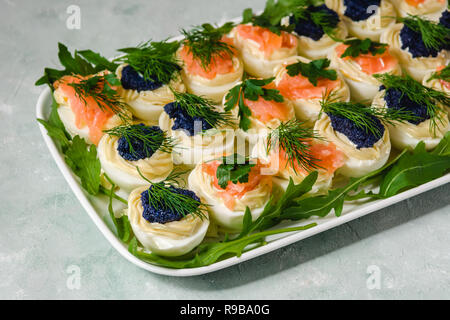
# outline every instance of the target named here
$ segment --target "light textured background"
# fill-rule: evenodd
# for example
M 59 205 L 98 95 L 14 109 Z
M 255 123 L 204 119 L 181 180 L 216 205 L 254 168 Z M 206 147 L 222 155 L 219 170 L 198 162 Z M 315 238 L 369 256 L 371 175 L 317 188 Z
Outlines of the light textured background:
M 52 159 L 40 135 L 35 117 L 35 103 L 42 88 L 32 86 L 46 66 L 57 66 L 57 42 L 61 41 L 71 48 L 99 50 L 106 56 L 113 56 L 115 48 L 131 46 L 148 39 L 161 39 L 177 34 L 177 29 L 205 22 L 213 22 L 238 16 L 245 7 L 262 9 L 264 0 L 245 0 L 95 1 L 22 1 L 0 0 L 0 73 L 1 77 L 0 98 L 0 298 L 15 299 L 77 298 L 214 299 L 323 299 L 332 298 L 345 299 L 450 298 L 450 184 L 272 253 L 215 273 L 191 278 L 174 278 L 156 275 L 139 269 L 121 257 L 100 234 L 72 193 Z M 66 29 L 67 8 L 71 3 L 81 6 L 81 30 Z M 73 264 L 81 269 L 81 289 L 72 291 L 65 285 L 68 277 L 67 268 Z M 381 289 L 368 290 L 366 283 L 368 267 L 373 265 L 381 270 Z

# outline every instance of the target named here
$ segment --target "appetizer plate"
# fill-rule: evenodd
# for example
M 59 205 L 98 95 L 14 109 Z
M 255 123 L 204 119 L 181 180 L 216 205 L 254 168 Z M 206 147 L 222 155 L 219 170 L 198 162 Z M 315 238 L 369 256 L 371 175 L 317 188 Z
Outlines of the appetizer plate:
M 305 225 L 314 221 L 318 225 L 306 230 L 276 235 L 267 237 L 267 244 L 243 253 L 240 257 L 233 257 L 215 263 L 211 265 L 197 268 L 175 269 L 154 265 L 143 261 L 128 252 L 127 246 L 115 235 L 115 230 L 107 209 L 108 205 L 108 198 L 102 195 L 98 196 L 88 195 L 82 188 L 78 179 L 67 165 L 64 159 L 64 155 L 60 152 L 52 138 L 48 136 L 44 127 L 40 125 L 41 133 L 46 144 L 57 165 L 77 198 L 100 231 L 117 251 L 128 260 L 139 267 L 155 273 L 172 276 L 191 276 L 204 274 L 219 270 L 237 264 L 283 247 L 311 236 L 322 232 L 401 201 L 450 182 L 450 173 L 442 177 L 412 189 L 406 191 L 386 199 L 367 202 L 360 202 L 345 205 L 342 215 L 337 218 L 332 212 L 325 218 L 310 219 L 293 222 L 287 220 L 275 228 Z M 47 120 L 51 110 L 51 94 L 50 89 L 46 88 L 39 97 L 36 107 L 36 117 Z M 120 206 L 114 209 L 119 210 Z

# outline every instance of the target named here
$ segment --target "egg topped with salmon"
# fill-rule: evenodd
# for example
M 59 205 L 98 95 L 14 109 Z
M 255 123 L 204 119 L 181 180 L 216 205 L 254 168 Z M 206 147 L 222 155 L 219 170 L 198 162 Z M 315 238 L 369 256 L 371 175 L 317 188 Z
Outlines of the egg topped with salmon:
M 437 21 L 442 12 L 445 11 L 448 5 L 448 0 L 391 0 L 397 11 L 398 15 L 402 17 L 406 17 L 409 15 L 419 15 L 430 20 Z
M 378 91 L 380 83 L 372 76 L 380 73 L 401 74 L 401 69 L 397 58 L 391 52 L 389 45 L 381 43 L 373 42 L 369 39 L 359 40 L 361 39 L 350 39 L 335 47 L 329 56 L 333 68 L 340 71 L 348 85 L 350 89 L 352 100 L 358 101 L 369 100 L 373 98 Z
M 269 199 L 272 192 L 272 176 L 263 174 L 264 167 L 258 161 L 249 159 L 237 154 L 231 154 L 231 155 L 219 157 L 199 164 L 193 169 L 188 179 L 189 187 L 206 200 L 211 218 L 221 227 L 232 232 L 238 232 L 242 229 L 243 217 L 247 206 L 251 211 L 253 221 L 258 218 Z
M 179 42 L 166 42 L 168 41 L 154 42 L 151 41 L 137 47 L 118 49 L 123 55 L 116 60 L 123 63 L 117 67 L 116 74 L 122 83 L 118 90 L 123 100 L 130 106 L 134 116 L 143 120 L 157 121 L 165 105 L 174 100 L 173 91 L 181 92 L 185 92 L 186 89 L 180 75 L 180 68 L 175 54 L 179 46 Z
M 297 17 L 295 14 L 290 16 L 289 23 L 295 25 L 293 33 L 298 36 L 298 52 L 300 55 L 310 59 L 318 59 L 327 57 L 329 51 L 331 50 L 335 43 L 332 38 L 346 39 L 348 32 L 347 27 L 345 23 L 334 10 L 332 10 L 323 4 L 319 6 L 310 6 L 305 9 L 304 13 Z
M 430 87 L 438 91 L 444 92 L 448 95 L 450 95 L 450 65 L 445 66 L 440 66 L 433 72 L 431 72 L 425 76 L 422 84 L 425 86 Z M 450 105 L 446 105 L 446 109 L 450 116 Z
M 342 16 L 342 20 L 346 23 L 350 35 L 362 39 L 368 38 L 373 41 L 379 41 L 381 33 L 389 26 L 395 23 L 396 12 L 394 7 L 389 0 L 325 0 L 325 4 Z
M 78 135 L 88 143 L 97 145 L 104 133 L 103 130 L 109 129 L 125 122 L 131 119 L 131 115 L 127 104 L 123 103 L 115 89 L 118 88 L 110 83 L 116 84 L 117 79 L 109 72 L 105 71 L 98 74 L 89 76 L 69 75 L 64 76 L 53 83 L 54 91 L 53 95 L 58 105 L 58 114 L 68 133 L 72 136 Z
M 244 70 L 244 66 L 233 44 L 233 40 L 226 35 L 231 29 L 233 24 L 229 23 L 216 28 L 211 25 L 207 24 L 194 28 L 189 31 L 183 31 L 185 38 L 182 45 L 177 54 L 182 65 L 182 69 L 181 73 L 183 81 L 187 87 L 188 92 L 201 96 L 204 96 L 217 103 L 221 102 L 226 92 L 239 82 L 242 78 Z
M 330 62 L 328 59 L 320 59 L 312 61 L 299 56 L 287 59 L 278 69 L 274 82 L 276 87 L 284 98 L 292 102 L 294 106 L 296 118 L 303 121 L 307 126 L 313 126 L 320 112 L 320 99 L 333 90 L 340 101 L 349 101 L 350 97 L 350 92 L 346 83 L 340 73 L 335 70 L 329 68 Z
M 391 51 L 398 59 L 401 66 L 416 80 L 421 82 L 427 73 L 434 71 L 439 65 L 445 65 L 449 57 L 448 46 L 450 46 L 450 26 L 445 24 L 445 20 L 438 23 L 423 19 L 418 16 L 403 18 L 403 23 L 397 23 L 388 28 L 381 36 L 382 41 L 390 44 Z

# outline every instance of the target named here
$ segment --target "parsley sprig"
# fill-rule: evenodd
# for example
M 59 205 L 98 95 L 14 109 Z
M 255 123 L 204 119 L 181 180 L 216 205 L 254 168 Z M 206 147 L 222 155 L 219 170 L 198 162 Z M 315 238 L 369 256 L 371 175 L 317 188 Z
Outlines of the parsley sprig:
M 450 29 L 445 26 L 416 15 L 409 15 L 406 17 L 397 17 L 397 21 L 401 22 L 409 28 L 416 32 L 421 34 L 422 40 L 426 47 L 429 49 L 441 50 L 444 43 L 450 41 Z
M 330 60 L 326 59 L 317 59 L 319 60 L 314 60 L 308 63 L 301 62 L 300 60 L 296 63 L 286 66 L 287 71 L 288 75 L 292 77 L 296 76 L 300 74 L 305 77 L 308 78 L 309 82 L 315 86 L 317 86 L 317 82 L 320 78 L 324 78 L 332 80 L 337 80 L 337 74 L 335 70 L 330 70 L 326 69 L 330 66 Z
M 427 114 L 430 118 L 430 132 L 435 133 L 438 123 L 442 123 L 443 111 L 443 106 L 447 106 L 450 105 L 450 97 L 447 93 L 435 90 L 435 89 L 427 87 L 415 80 L 410 75 L 398 76 L 386 73 L 382 74 L 373 75 L 388 89 L 392 88 L 398 90 L 408 97 L 412 101 L 422 106 L 426 107 Z
M 147 152 L 147 157 L 150 156 L 148 153 L 150 149 L 154 151 L 158 150 L 167 153 L 171 153 L 175 143 L 174 139 L 161 130 L 149 130 L 146 126 L 138 124 L 127 124 L 118 126 L 108 130 L 104 130 L 104 132 L 111 136 L 121 137 L 125 138 L 127 142 L 129 147 L 129 151 L 133 154 L 137 153 L 136 152 L 133 147 L 132 141 L 143 141 L 143 149 Z
M 152 182 L 145 177 L 141 172 L 137 166 L 136 168 L 139 174 L 142 178 L 150 184 L 150 188 L 148 190 L 147 188 L 149 205 L 158 210 L 165 210 L 175 212 L 180 214 L 184 217 L 190 214 L 194 215 L 202 219 L 207 217 L 208 205 L 205 204 L 187 195 L 178 193 L 175 189 L 179 187 L 183 183 L 182 176 L 187 173 L 187 171 L 173 170 L 165 180 L 158 182 Z
M 194 59 L 200 62 L 201 66 L 205 71 L 209 69 L 211 63 L 214 57 L 227 55 L 231 58 L 234 54 L 234 48 L 231 44 L 221 41 L 222 37 L 226 34 L 230 32 L 234 25 L 232 22 L 228 22 L 218 28 L 210 24 L 202 24 L 201 26 L 197 26 L 190 30 L 186 30 L 182 29 L 181 32 L 184 36 L 184 40 L 183 43 L 192 54 Z
M 173 79 L 178 76 L 180 69 L 175 53 L 179 47 L 180 43 L 176 41 L 169 42 L 165 41 L 156 42 L 152 41 L 148 41 L 135 47 L 123 48 L 118 50 L 118 51 L 126 54 L 114 60 L 116 61 L 128 64 L 136 71 L 142 75 L 145 80 L 150 81 L 159 81 L 165 84 L 167 84 Z
M 241 84 L 237 85 L 230 90 L 225 97 L 225 111 L 231 111 L 237 104 L 239 109 L 238 113 L 239 119 L 239 127 L 245 131 L 246 131 L 250 128 L 251 122 L 249 118 L 252 114 L 250 109 L 246 104 L 245 106 L 244 98 L 252 101 L 256 101 L 261 98 L 267 101 L 283 102 L 284 99 L 277 89 L 263 88 L 274 80 L 273 76 L 272 78 L 262 79 L 246 79 Z
M 356 58 L 361 54 L 366 54 L 370 53 L 373 57 L 378 54 L 382 54 L 385 52 L 388 45 L 386 44 L 372 41 L 367 38 L 363 40 L 359 39 L 353 39 L 342 41 L 344 45 L 349 45 L 341 56 L 342 59 L 348 56 Z
M 231 155 L 222 157 L 221 162 L 217 169 L 216 176 L 217 177 L 219 186 L 223 189 L 226 189 L 230 181 L 234 184 L 240 183 L 244 183 L 248 182 L 250 170 L 257 164 L 255 162 L 250 160 L 250 159 L 239 154 L 236 153 Z
M 312 170 L 321 168 L 320 163 L 319 165 L 320 160 L 311 155 L 310 149 L 311 143 L 313 139 L 321 140 L 322 138 L 318 135 L 316 131 L 311 128 L 305 127 L 303 122 L 296 120 L 291 120 L 286 122 L 282 122 L 278 127 L 269 133 L 267 141 L 267 151 L 276 150 L 274 151 L 283 150 L 286 154 L 288 162 L 287 160 L 286 166 L 289 164 L 296 174 L 296 165 L 308 172 Z
M 93 98 L 100 109 L 105 112 L 109 110 L 120 117 L 122 120 L 127 121 L 131 119 L 127 111 L 129 107 L 126 103 L 121 100 L 120 96 L 116 90 L 111 87 L 120 85 L 120 81 L 116 78 L 114 74 L 110 73 L 105 75 L 95 75 L 86 79 L 82 79 L 77 83 L 68 83 L 68 85 L 74 88 L 76 96 L 86 104 L 89 97 Z

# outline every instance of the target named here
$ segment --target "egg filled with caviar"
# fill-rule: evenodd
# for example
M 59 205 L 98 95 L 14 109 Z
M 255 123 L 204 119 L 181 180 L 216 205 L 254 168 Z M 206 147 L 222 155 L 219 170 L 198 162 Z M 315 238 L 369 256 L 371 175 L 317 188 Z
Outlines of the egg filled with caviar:
M 148 42 L 136 48 L 126 48 L 118 50 L 125 54 L 117 59 L 123 63 L 116 69 L 116 75 L 121 80 L 121 85 L 118 90 L 123 100 L 130 106 L 134 116 L 143 120 L 148 120 L 157 121 L 165 105 L 174 100 L 173 91 L 181 92 L 185 92 L 185 86 L 180 75 L 180 68 L 175 55 L 179 45 L 178 42 Z
M 97 74 L 88 76 L 72 75 L 66 75 L 53 83 L 54 90 L 53 95 L 55 100 L 58 105 L 57 112 L 66 130 L 72 137 L 77 135 L 84 139 L 87 143 L 97 145 L 104 133 L 103 131 L 121 124 L 131 119 L 131 115 L 128 105 L 123 102 L 118 94 L 116 85 L 117 79 L 109 72 L 105 71 Z
M 233 23 L 228 23 L 220 27 L 216 28 L 208 24 L 197 27 L 189 31 L 183 31 L 185 39 L 177 55 L 182 64 L 182 68 L 181 75 L 188 92 L 208 98 L 216 103 L 220 103 L 226 92 L 239 82 L 242 78 L 244 70 L 243 63 L 233 45 L 233 40 L 226 35 L 231 30 Z
M 138 187 L 131 192 L 128 199 L 128 204 L 127 215 L 134 234 L 144 248 L 153 253 L 164 256 L 179 256 L 188 253 L 202 242 L 207 232 L 209 225 L 209 219 L 207 210 L 201 200 L 193 191 L 180 188 L 173 184 L 168 183 L 169 180 L 157 183 L 154 183 L 149 186 Z
M 379 41 L 381 33 L 389 26 L 395 23 L 396 10 L 390 1 L 386 0 L 325 0 L 326 5 L 341 15 L 343 20 L 346 24 L 350 35 L 362 39 L 368 38 L 374 41 Z
M 100 140 L 97 153 L 103 170 L 112 181 L 122 189 L 128 192 L 140 186 L 148 185 L 147 179 L 154 182 L 163 181 L 173 169 L 172 151 L 174 144 L 173 140 L 166 133 L 156 126 L 148 126 L 142 123 L 137 124 L 123 125 L 107 130 L 105 135 Z
M 234 148 L 235 128 L 235 120 L 230 112 L 224 111 L 223 107 L 215 105 L 212 101 L 189 93 L 175 93 L 175 101 L 166 105 L 159 119 L 159 126 L 168 133 L 177 145 L 173 151 L 174 163 L 192 166 L 211 156 L 223 154 L 225 152 L 232 152 Z
M 332 10 L 323 4 L 318 6 L 309 6 L 299 12 L 297 12 L 289 17 L 289 23 L 295 26 L 293 31 L 298 37 L 298 54 L 310 59 L 318 59 L 327 57 L 329 51 L 335 44 L 334 38 L 344 39 L 347 37 L 348 31 L 345 23 L 334 10 Z
M 450 43 L 450 27 L 441 23 L 437 23 L 422 19 L 416 16 L 402 19 L 403 23 L 398 23 L 388 28 L 381 36 L 381 41 L 389 43 L 391 51 L 398 59 L 401 66 L 411 76 L 416 80 L 421 82 L 427 73 L 433 71 L 439 66 L 445 64 L 449 57 L 449 54 L 447 50 Z
M 285 99 L 275 87 L 273 82 L 274 78 L 266 79 L 247 79 L 229 91 L 225 97 L 223 102 L 226 111 L 231 111 L 233 115 L 238 118 L 239 126 L 235 134 L 243 140 L 248 140 L 250 144 L 254 144 L 261 135 L 267 134 L 267 129 L 277 127 L 280 122 L 290 120 L 295 118 L 295 113 L 293 105 L 289 100 Z
M 390 46 L 384 43 L 373 42 L 369 39 L 359 40 L 361 39 L 349 39 L 338 45 L 330 52 L 329 57 L 331 61 L 331 67 L 337 70 L 339 70 L 349 87 L 352 100 L 357 101 L 364 101 L 371 100 L 378 93 L 379 81 L 373 76 L 380 73 L 388 73 L 397 75 L 401 75 L 401 68 L 397 58 L 391 52 Z
M 441 140 L 449 129 L 449 124 L 448 115 L 444 106 L 450 105 L 450 97 L 449 95 L 424 86 L 410 77 L 392 77 L 384 76 L 381 79 L 384 85 L 380 87 L 380 91 L 374 99 L 373 104 L 393 111 L 403 110 L 412 114 L 412 118 L 401 123 L 395 121 L 387 124 L 390 134 L 391 141 L 393 146 L 400 150 L 405 148 L 414 149 L 419 142 L 423 141 L 427 150 L 433 149 Z
M 335 171 L 343 165 L 345 157 L 342 151 L 338 150 L 335 145 L 320 138 L 311 128 L 307 127 L 300 121 L 296 120 L 280 124 L 280 126 L 271 131 L 266 139 L 260 139 L 253 149 L 252 153 L 253 157 L 258 158 L 260 162 L 267 166 L 267 171 L 274 175 L 273 182 L 285 189 L 290 178 L 295 184 L 299 184 L 314 170 L 318 170 L 318 177 L 310 193 L 313 193 L 330 189 Z
M 391 0 L 396 9 L 397 13 L 400 17 L 406 17 L 409 15 L 418 15 L 430 20 L 437 21 L 443 11 L 445 11 L 448 5 L 448 0 Z
M 208 210 L 213 221 L 226 232 L 238 232 L 242 230 L 243 219 L 246 208 L 250 208 L 253 222 L 259 217 L 270 198 L 272 191 L 272 179 L 270 175 L 263 175 L 263 167 L 260 163 L 236 154 L 231 154 L 200 163 L 193 169 L 188 178 L 189 187 L 202 197 L 208 205 Z
M 349 101 L 350 97 L 350 91 L 341 74 L 336 70 L 329 68 L 330 62 L 328 59 L 320 59 L 311 61 L 299 56 L 287 59 L 277 70 L 274 83 L 277 88 L 285 99 L 291 101 L 294 106 L 296 118 L 303 121 L 307 126 L 313 126 L 318 117 L 321 108 L 320 102 L 324 95 L 325 95 L 333 90 L 340 101 Z
M 378 117 L 382 114 L 377 112 L 375 108 L 365 106 L 361 104 L 349 102 L 327 102 L 323 104 L 323 112 L 320 118 L 315 124 L 314 128 L 319 136 L 323 138 L 328 142 L 334 144 L 344 155 L 343 165 L 336 171 L 344 176 L 353 177 L 361 177 L 368 173 L 380 168 L 387 162 L 391 149 L 391 145 L 389 131 L 386 126 Z
M 449 65 L 445 67 L 440 65 L 434 72 L 431 72 L 424 77 L 423 81 L 423 85 L 434 89 L 435 90 L 443 92 L 449 96 L 450 96 L 450 67 Z M 450 104 L 445 106 L 447 113 L 450 113 Z

